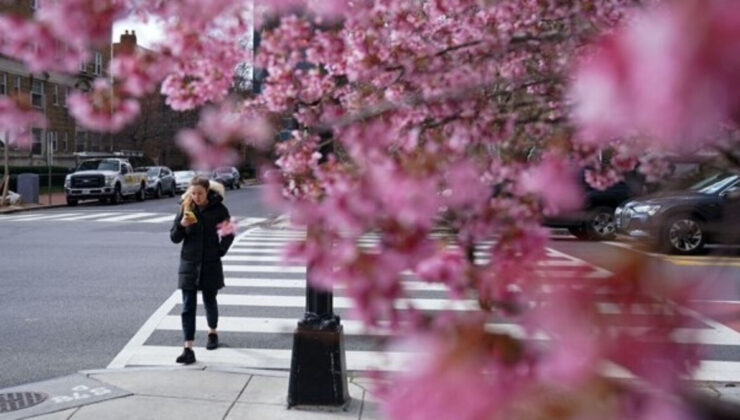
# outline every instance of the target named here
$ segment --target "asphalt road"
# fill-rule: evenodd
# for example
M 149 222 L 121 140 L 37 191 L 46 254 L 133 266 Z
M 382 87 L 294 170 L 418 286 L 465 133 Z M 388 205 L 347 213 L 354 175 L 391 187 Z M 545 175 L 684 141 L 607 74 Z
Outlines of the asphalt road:
M 170 222 L 146 223 L 133 220 L 105 221 L 100 218 L 73 221 L 49 220 L 10 221 L 9 216 L 0 216 L 0 352 L 0 389 L 12 386 L 69 374 L 80 370 L 105 368 L 151 316 L 175 291 L 179 247 L 168 241 Z M 615 272 L 623 261 L 636 256 L 646 257 L 660 268 L 659 273 L 677 280 L 700 279 L 708 281 L 698 297 L 717 307 L 727 307 L 729 317 L 721 322 L 740 332 L 740 258 L 740 249 L 715 249 L 711 255 L 687 258 L 657 255 L 628 242 L 599 243 L 578 241 L 571 237 L 554 235 L 548 246 L 572 257 L 578 258 Z M 130 201 L 118 206 L 84 203 L 76 207 L 30 212 L 25 214 L 42 214 L 79 213 L 84 216 L 104 212 L 119 214 L 150 214 L 144 218 L 165 219 L 177 210 L 177 197 L 142 202 Z M 276 216 L 261 204 L 259 196 L 260 186 L 227 192 L 226 205 L 237 218 Z M 248 335 L 249 342 L 240 343 L 236 334 L 224 334 L 232 346 L 269 347 L 274 339 L 264 334 Z M 713 360 L 740 361 L 740 345 L 716 345 L 711 348 Z M 147 344 L 177 346 L 181 337 L 178 331 L 157 331 L 148 339 Z M 275 317 L 280 308 L 267 308 L 260 313 L 235 306 L 225 306 L 223 315 Z M 276 296 L 290 292 L 270 287 L 263 290 L 252 288 L 248 292 Z M 296 307 L 289 318 L 298 320 L 303 310 Z M 180 309 L 173 307 L 169 314 L 175 317 Z M 282 337 L 287 343 L 291 337 Z M 734 337 L 739 333 L 727 332 Z
M 104 368 L 147 319 L 176 288 L 176 275 L 179 247 L 169 241 L 169 223 L 144 223 L 76 221 L 51 221 L 7 222 L 0 217 L 0 388 L 66 375 L 79 370 Z M 117 206 L 103 205 L 95 202 L 83 203 L 77 207 L 34 211 L 25 214 L 42 212 L 50 214 L 73 211 L 79 213 L 110 212 L 145 212 L 161 214 L 174 213 L 177 207 L 177 197 L 139 202 L 129 201 Z M 273 215 L 261 203 L 259 196 L 260 187 L 249 187 L 227 192 L 226 203 L 234 217 L 267 217 Z

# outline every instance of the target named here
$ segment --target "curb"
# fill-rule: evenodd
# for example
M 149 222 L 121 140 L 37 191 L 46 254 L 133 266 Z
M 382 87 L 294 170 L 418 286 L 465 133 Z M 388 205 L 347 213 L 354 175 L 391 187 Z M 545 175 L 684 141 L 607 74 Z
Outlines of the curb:
M 42 205 L 30 207 L 26 207 L 14 208 L 6 210 L 0 209 L 0 215 L 5 214 L 10 214 L 30 211 L 37 210 L 67 207 L 67 204 L 54 204 L 50 205 Z

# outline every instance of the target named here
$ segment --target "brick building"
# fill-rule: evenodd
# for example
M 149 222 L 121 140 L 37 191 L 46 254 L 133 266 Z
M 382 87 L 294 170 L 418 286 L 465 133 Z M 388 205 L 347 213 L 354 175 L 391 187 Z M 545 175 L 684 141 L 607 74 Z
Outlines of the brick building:
M 165 165 L 175 169 L 186 168 L 188 164 L 186 157 L 175 144 L 175 138 L 178 131 L 185 127 L 193 127 L 197 124 L 199 109 L 185 112 L 174 111 L 166 104 L 164 95 L 157 88 L 154 92 L 140 99 L 141 112 L 138 118 L 118 133 L 113 135 L 113 142 L 118 150 L 134 150 L 139 151 L 159 165 Z M 137 50 L 141 51 L 146 49 L 138 44 L 135 31 L 126 30 L 120 37 L 119 42 L 113 43 L 112 48 L 113 56 L 124 53 L 130 53 Z
M 11 147 L 9 151 L 10 166 L 29 166 L 46 165 L 49 152 L 53 155 L 53 165 L 71 167 L 75 165 L 76 159 L 74 152 L 109 152 L 113 150 L 112 135 L 89 132 L 80 127 L 69 114 L 66 104 L 66 97 L 74 90 L 88 90 L 96 77 L 107 77 L 107 69 L 112 53 L 109 41 L 108 46 L 91 52 L 90 62 L 81 63 L 78 74 L 44 73 L 31 73 L 20 62 L 0 54 L 0 95 L 28 95 L 30 103 L 46 116 L 49 125 L 44 129 L 36 128 L 32 129 L 33 141 L 30 150 Z M 37 0 L 14 0 L 0 3 L 0 13 L 13 13 L 31 18 L 41 3 Z

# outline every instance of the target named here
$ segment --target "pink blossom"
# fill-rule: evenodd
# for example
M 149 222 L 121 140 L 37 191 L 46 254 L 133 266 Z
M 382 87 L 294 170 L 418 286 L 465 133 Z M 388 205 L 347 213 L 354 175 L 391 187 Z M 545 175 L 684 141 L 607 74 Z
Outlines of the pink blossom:
M 490 194 L 490 188 L 483 184 L 481 177 L 481 171 L 475 167 L 473 163 L 468 161 L 464 161 L 455 164 L 448 170 L 446 175 L 447 181 L 447 188 L 442 193 L 446 204 L 450 207 L 454 209 L 478 208 L 483 205 L 488 201 Z
M 161 93 L 167 96 L 166 102 L 173 110 L 182 111 L 189 110 L 205 104 L 210 101 L 218 101 L 223 100 L 226 96 L 226 89 L 231 83 L 230 76 L 219 72 L 215 69 L 211 68 L 206 64 L 202 63 L 201 74 L 189 74 L 181 73 L 168 75 L 162 84 Z
M 201 170 L 210 170 L 220 166 L 231 166 L 235 165 L 239 158 L 237 152 L 226 145 L 213 144 L 206 140 L 198 130 L 183 130 L 179 132 L 176 138 L 176 144 L 187 153 L 194 168 Z
M 545 211 L 551 214 L 577 209 L 581 207 L 583 202 L 583 191 L 579 183 L 577 173 L 565 160 L 555 157 L 547 157 L 540 163 L 523 174 L 520 182 L 525 191 L 537 193 L 543 200 Z
M 237 219 L 233 217 L 222 222 L 217 225 L 217 231 L 219 238 L 231 235 L 235 235 L 238 230 L 238 226 Z
M 692 150 L 709 136 L 714 134 L 719 124 L 736 116 L 740 107 L 740 95 L 735 88 L 740 70 L 740 63 L 730 51 L 736 50 L 740 44 L 740 13 L 730 0 L 696 1 L 692 0 L 650 9 L 639 13 L 623 28 L 614 34 L 609 35 L 597 45 L 595 53 L 587 55 L 578 69 L 572 93 L 576 102 L 575 119 L 583 128 L 582 137 L 587 140 L 605 142 L 616 136 L 627 136 L 639 132 L 656 137 L 665 146 L 687 151 Z
M 29 148 L 32 142 L 31 133 L 31 127 L 45 128 L 48 123 L 44 115 L 33 108 L 25 101 L 21 101 L 20 98 L 15 98 L 4 96 L 0 96 L 0 133 L 3 137 L 3 142 L 16 145 L 23 148 Z
M 48 1 L 43 4 L 36 13 L 36 18 L 48 25 L 58 38 L 68 40 L 72 45 L 85 46 L 91 45 L 98 46 L 106 46 L 110 41 L 110 32 L 114 22 L 125 15 L 125 0 L 61 0 L 57 1 Z
M 110 73 L 120 84 L 121 91 L 127 94 L 138 98 L 155 91 L 157 86 L 171 70 L 173 65 L 170 59 L 161 55 L 148 51 L 136 51 L 129 54 L 120 54 L 114 57 L 110 63 Z
M 138 101 L 134 99 L 119 96 L 109 84 L 107 80 L 101 78 L 94 81 L 92 93 L 72 92 L 67 99 L 70 113 L 81 125 L 90 130 L 102 132 L 118 132 L 138 116 L 140 109 Z
M 202 111 L 198 127 L 206 136 L 216 143 L 221 144 L 232 142 L 236 144 L 242 143 L 251 145 L 261 149 L 266 149 L 271 143 L 272 130 L 269 124 L 262 118 L 258 116 L 250 118 L 243 112 L 235 102 L 225 101 L 218 107 L 208 107 Z
M 0 53 L 19 59 L 26 65 L 31 72 L 54 71 L 72 72 L 79 69 L 80 63 L 87 60 L 89 54 L 83 47 L 68 43 L 67 39 L 54 34 L 47 24 L 18 16 L 10 15 L 0 15 Z
M 456 297 L 461 297 L 463 292 L 467 286 L 464 271 L 466 267 L 464 258 L 460 250 L 451 250 L 437 253 L 433 256 L 422 261 L 416 266 L 416 274 L 422 279 L 429 282 L 437 282 L 449 286 L 451 293 Z
M 622 174 L 613 168 L 607 168 L 600 171 L 590 169 L 584 170 L 585 182 L 592 187 L 598 190 L 604 190 L 615 184 L 623 179 Z

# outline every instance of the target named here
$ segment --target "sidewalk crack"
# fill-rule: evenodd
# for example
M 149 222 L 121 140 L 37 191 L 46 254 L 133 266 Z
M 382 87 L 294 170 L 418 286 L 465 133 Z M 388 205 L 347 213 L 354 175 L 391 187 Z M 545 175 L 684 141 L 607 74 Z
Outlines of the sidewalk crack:
M 251 381 L 254 375 L 250 375 L 244 386 L 233 402 L 231 404 L 224 415 L 223 419 L 221 420 L 226 420 L 228 417 L 231 411 L 235 405 L 239 400 L 245 391 L 247 387 Z

